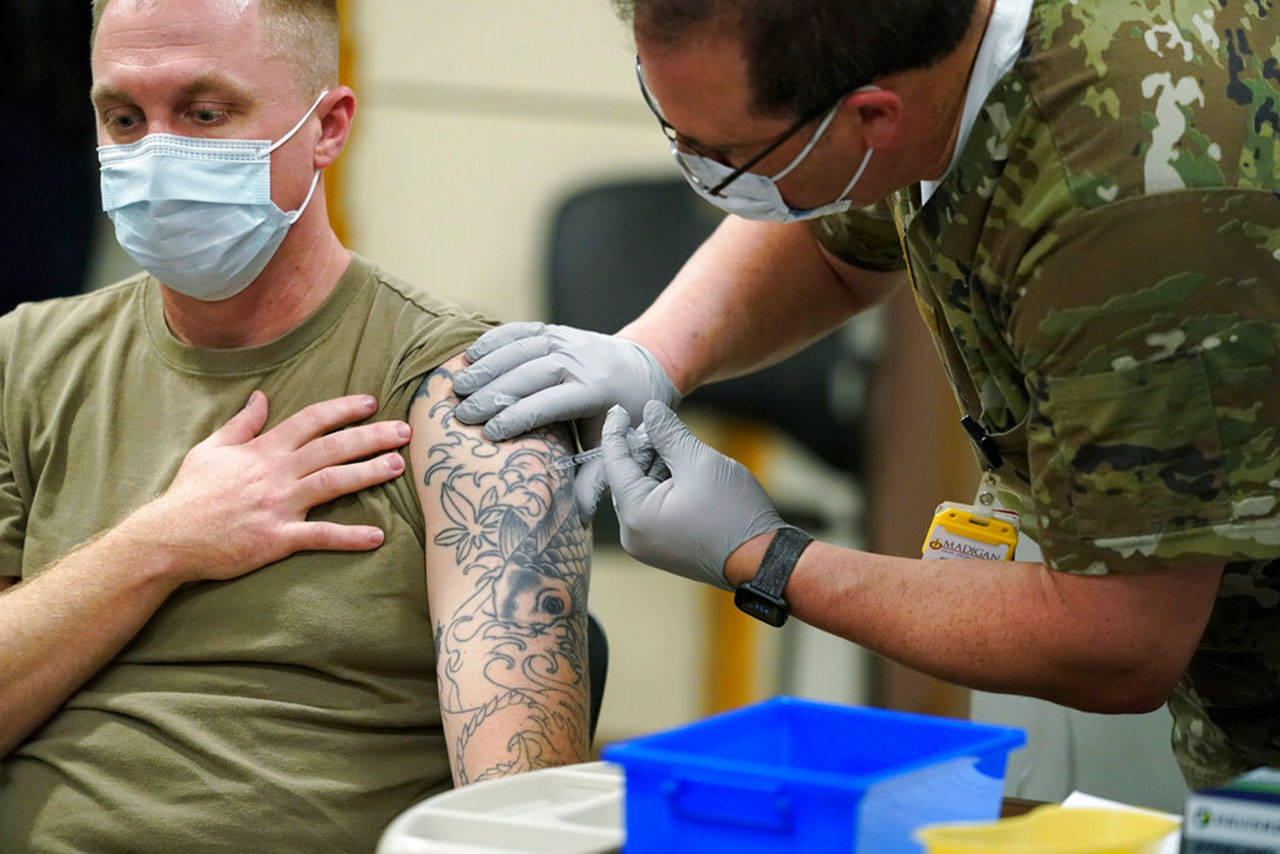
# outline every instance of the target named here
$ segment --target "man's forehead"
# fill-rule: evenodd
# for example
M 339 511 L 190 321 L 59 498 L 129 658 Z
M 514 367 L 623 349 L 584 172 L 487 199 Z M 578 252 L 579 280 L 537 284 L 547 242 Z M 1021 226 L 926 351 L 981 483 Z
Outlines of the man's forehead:
M 175 76 L 190 78 L 222 78 L 239 82 L 241 89 L 264 83 L 263 76 L 278 80 L 280 73 L 292 73 L 281 66 L 294 61 L 262 26 L 260 0 L 112 0 L 104 11 L 94 43 L 92 61 L 95 86 L 123 86 L 127 79 L 161 72 L 170 81 Z
M 152 19 L 162 15 L 179 19 L 197 18 L 227 23 L 240 19 L 254 7 L 259 4 L 260 0 L 109 0 L 102 14 L 102 21 L 106 22 L 115 17 L 140 15 Z
M 260 0 L 108 0 L 103 13 L 103 17 L 112 12 L 135 12 L 150 13 L 164 9 L 181 9 L 184 14 L 195 12 L 224 17 L 234 17 L 244 13 L 247 9 L 257 4 Z
M 111 0 L 103 12 L 94 41 L 94 54 L 100 49 L 119 50 L 152 50 L 167 47 L 190 47 L 230 40 L 238 41 L 246 49 L 259 40 L 260 0 Z

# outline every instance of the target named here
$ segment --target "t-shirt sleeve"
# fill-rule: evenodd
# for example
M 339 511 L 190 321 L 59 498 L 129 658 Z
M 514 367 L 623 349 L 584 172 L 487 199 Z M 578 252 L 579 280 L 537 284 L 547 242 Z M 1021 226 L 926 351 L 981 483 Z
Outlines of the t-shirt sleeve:
M 17 485 L 12 465 L 4 418 L 0 416 L 0 578 L 18 578 L 22 576 L 22 562 L 26 523 L 26 508 Z M 0 389 L 0 407 L 3 407 L 4 393 Z
M 809 228 L 820 245 L 838 259 L 854 266 L 876 272 L 889 272 L 905 269 L 905 262 L 902 246 L 888 201 L 877 205 L 819 218 L 809 221 Z
M 1272 194 L 1223 190 L 1166 194 L 1098 209 L 1061 222 L 1025 260 L 1010 321 L 1010 343 L 1024 370 L 1032 403 L 1027 424 L 1030 488 L 1039 540 L 1050 567 L 1072 573 L 1142 572 L 1175 565 L 1215 564 L 1280 556 L 1280 294 L 1276 286 L 1280 205 Z
M 472 342 L 495 324 L 479 315 L 466 314 L 439 318 L 431 331 L 406 349 L 396 368 L 392 381 L 393 395 L 404 398 L 404 414 L 395 417 L 406 417 L 409 404 L 426 374 L 467 348 Z
M 411 311 L 402 315 L 401 322 L 393 333 L 401 344 L 401 350 L 386 380 L 386 386 L 382 394 L 379 418 L 407 419 L 417 392 L 427 374 L 466 348 L 477 338 L 495 324 L 481 315 L 461 312 L 431 315 Z M 392 499 L 398 512 L 406 520 L 420 540 L 425 538 L 425 527 L 418 494 L 410 479 L 401 478 L 396 481 Z M 407 447 L 401 450 L 407 466 L 412 470 Z

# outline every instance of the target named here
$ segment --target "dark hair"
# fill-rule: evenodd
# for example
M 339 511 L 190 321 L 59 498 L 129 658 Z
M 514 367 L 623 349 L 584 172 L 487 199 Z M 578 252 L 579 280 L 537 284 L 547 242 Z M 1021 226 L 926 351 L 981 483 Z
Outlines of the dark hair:
M 975 0 L 612 0 L 621 17 L 633 23 L 639 36 L 662 45 L 674 45 L 714 25 L 741 39 L 747 61 L 755 110 L 764 115 L 813 115 L 832 105 L 841 95 L 891 72 L 927 67 L 952 52 L 964 36 L 973 18 Z

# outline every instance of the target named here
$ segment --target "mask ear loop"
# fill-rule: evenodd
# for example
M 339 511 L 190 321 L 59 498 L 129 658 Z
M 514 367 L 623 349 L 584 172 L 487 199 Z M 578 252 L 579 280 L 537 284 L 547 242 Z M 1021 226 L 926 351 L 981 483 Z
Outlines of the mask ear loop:
M 850 181 L 835 201 L 838 202 L 843 201 L 862 177 L 870 162 L 875 149 L 868 149 L 860 166 Z
M 266 152 L 268 155 L 284 144 L 295 135 L 312 115 L 326 95 L 329 94 L 330 90 L 324 90 L 317 98 L 311 107 L 291 130 L 280 139 L 269 147 Z
M 785 177 L 804 160 L 816 145 L 830 124 L 834 119 L 840 105 L 839 101 L 827 114 L 810 140 L 793 160 L 784 169 L 768 179 L 775 182 Z
M 287 214 L 286 215 L 287 222 L 291 225 L 297 221 L 305 211 L 309 204 L 315 192 L 321 174 L 320 170 L 316 170 L 314 174 L 312 183 L 309 192 L 301 206 L 296 210 Z
M 291 130 L 279 140 L 270 146 L 266 152 L 268 156 L 294 136 L 313 114 L 323 99 L 331 91 L 326 89 L 317 98 L 311 107 Z M 321 174 L 320 170 L 315 170 L 309 191 L 301 206 L 296 210 L 286 214 L 287 222 L 291 225 L 297 221 L 306 210 L 315 192 Z
M 768 180 L 775 181 L 782 179 L 801 163 L 816 145 L 834 119 L 844 100 L 843 96 L 831 109 L 817 129 L 811 139 L 791 163 L 778 173 Z M 854 90 L 854 93 L 868 91 L 879 91 L 879 87 L 874 85 L 866 85 Z M 866 167 L 868 158 L 864 158 L 864 162 L 855 177 L 854 181 L 861 177 L 861 173 Z M 841 199 L 852 187 L 852 183 L 840 197 Z

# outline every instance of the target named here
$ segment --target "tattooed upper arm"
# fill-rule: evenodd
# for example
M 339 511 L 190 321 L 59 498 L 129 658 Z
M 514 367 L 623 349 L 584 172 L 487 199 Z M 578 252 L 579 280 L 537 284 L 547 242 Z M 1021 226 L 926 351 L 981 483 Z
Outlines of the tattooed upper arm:
M 428 594 L 435 635 L 439 697 L 455 780 L 459 784 L 587 758 L 588 676 L 586 662 L 586 616 L 590 538 L 575 509 L 572 471 L 556 471 L 551 462 L 574 452 L 564 428 L 542 428 L 510 442 L 495 444 L 483 438 L 479 428 L 462 424 L 453 417 L 452 371 L 462 366 L 460 356 L 426 376 L 409 412 L 414 432 L 410 453 L 427 529 L 426 565 Z

